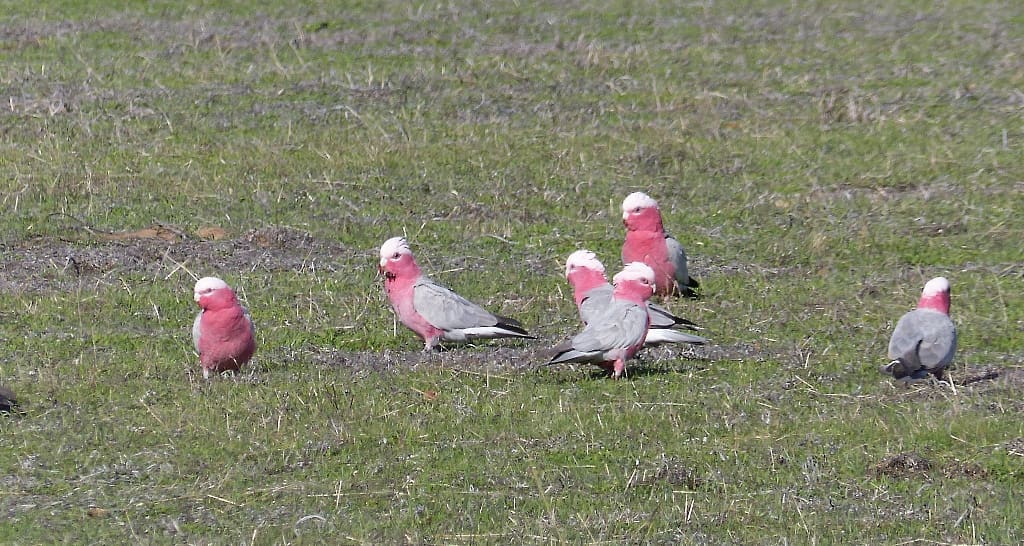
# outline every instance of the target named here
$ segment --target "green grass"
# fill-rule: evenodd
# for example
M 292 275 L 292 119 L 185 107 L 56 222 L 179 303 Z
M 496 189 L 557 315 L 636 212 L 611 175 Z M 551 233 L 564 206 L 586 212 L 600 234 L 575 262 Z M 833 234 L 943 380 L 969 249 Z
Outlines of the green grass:
M 5 103 L 0 114 L 0 380 L 21 395 L 23 413 L 0 417 L 0 543 L 902 543 L 1016 543 L 1024 540 L 1021 523 L 1024 294 L 1021 100 L 1024 9 L 1009 2 L 764 2 L 444 3 L 307 4 L 76 2 L 59 9 L 11 5 L 0 23 Z M 587 246 L 614 269 L 623 234 L 617 206 L 634 189 L 658 198 L 669 227 L 686 246 L 706 296 L 668 305 L 707 328 L 709 348 L 647 351 L 624 381 L 611 381 L 584 367 L 539 368 L 544 350 L 579 329 L 561 267 L 570 251 Z M 398 233 L 407 235 L 423 269 L 471 299 L 519 319 L 542 338 L 535 342 L 501 341 L 424 356 L 414 335 L 395 324 L 376 276 L 376 248 Z M 891 328 L 935 275 L 950 277 L 961 345 L 953 375 L 959 386 L 898 388 L 878 374 Z M 189 336 L 194 309 L 191 274 L 220 276 L 237 288 L 257 322 L 259 351 L 240 377 L 202 381 Z M 183 234 L 173 241 L 106 238 L 156 224 Z M 227 230 L 224 240 L 204 240 L 195 233 L 210 226 Z

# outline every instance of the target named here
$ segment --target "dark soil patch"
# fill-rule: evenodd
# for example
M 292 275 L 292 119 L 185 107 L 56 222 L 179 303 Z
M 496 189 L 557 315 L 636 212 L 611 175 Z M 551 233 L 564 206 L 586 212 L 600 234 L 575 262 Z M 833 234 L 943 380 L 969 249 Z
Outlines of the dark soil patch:
M 11 390 L 0 385 L 0 412 L 9 412 L 16 408 L 18 404 L 17 396 Z
M 943 477 L 952 479 L 961 477 L 970 478 L 985 478 L 988 474 L 985 469 L 973 463 L 955 460 L 945 464 L 938 464 L 934 463 L 915 451 L 888 456 L 868 472 L 870 476 L 887 476 L 891 478 L 902 478 L 925 477 L 937 472 Z
M 909 452 L 889 456 L 869 471 L 869 474 L 875 476 L 886 476 L 894 478 L 905 478 L 917 476 L 924 476 L 931 470 L 933 466 L 931 462 L 917 452 Z
M 1001 445 L 998 449 L 1005 449 L 1009 454 L 1021 457 L 1024 457 L 1024 438 L 1019 437 L 1011 440 Z
M 0 262 L 0 290 L 14 293 L 67 291 L 82 283 L 114 283 L 126 277 L 164 279 L 186 268 L 199 276 L 217 273 L 209 270 L 211 263 L 221 272 L 242 271 L 302 271 L 312 268 L 327 272 L 365 268 L 372 259 L 365 249 L 352 249 L 341 244 L 315 238 L 311 234 L 291 228 L 274 227 L 252 230 L 236 238 L 210 241 L 189 237 L 180 229 L 168 228 L 151 237 L 128 237 L 112 240 L 97 240 L 84 233 L 77 239 L 34 238 L 21 241 L 3 251 L 4 260 Z
M 302 357 L 303 362 L 310 362 L 359 374 L 367 372 L 386 373 L 400 373 L 411 370 L 433 370 L 472 374 L 489 373 L 524 372 L 540 366 L 547 361 L 535 341 L 494 340 L 490 342 L 484 341 L 475 346 L 464 346 L 426 353 L 419 350 L 399 351 L 386 350 L 378 352 L 341 350 L 329 347 L 310 348 Z M 419 339 L 409 332 L 409 346 L 421 346 Z
M 675 488 L 683 488 L 690 491 L 711 491 L 715 489 L 714 485 L 704 478 L 697 475 L 692 467 L 684 462 L 674 458 L 662 456 L 657 462 L 657 466 L 653 471 L 649 470 L 634 473 L 630 478 L 627 485 L 631 487 L 642 485 L 653 485 L 661 483 L 667 484 Z

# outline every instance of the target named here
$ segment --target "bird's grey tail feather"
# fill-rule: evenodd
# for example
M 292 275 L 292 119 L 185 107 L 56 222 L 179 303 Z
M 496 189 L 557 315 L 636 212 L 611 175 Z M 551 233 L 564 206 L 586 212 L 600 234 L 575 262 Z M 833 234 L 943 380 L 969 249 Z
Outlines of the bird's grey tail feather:
M 519 337 L 529 339 L 537 339 L 537 337 L 530 334 L 517 320 L 506 317 L 496 315 L 498 321 L 495 326 L 506 330 L 516 337 Z

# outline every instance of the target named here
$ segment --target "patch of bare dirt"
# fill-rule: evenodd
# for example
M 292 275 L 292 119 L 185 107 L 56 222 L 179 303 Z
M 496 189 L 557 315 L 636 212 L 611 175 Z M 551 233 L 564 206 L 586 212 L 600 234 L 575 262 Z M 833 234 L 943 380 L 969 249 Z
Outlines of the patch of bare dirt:
M 944 464 L 936 464 L 915 451 L 888 456 L 869 471 L 870 476 L 887 476 L 893 478 L 902 478 L 925 477 L 936 473 L 946 478 L 985 478 L 988 474 L 986 470 L 977 464 L 958 460 L 954 460 Z
M 1024 457 L 1024 438 L 1019 437 L 1008 441 L 996 448 L 1001 449 L 1006 451 L 1011 455 L 1022 457 Z
M 511 372 L 527 372 L 538 367 L 548 361 L 542 351 L 548 347 L 544 341 L 493 340 L 480 342 L 476 347 L 464 346 L 426 353 L 419 350 L 350 351 L 328 347 L 311 347 L 303 357 L 303 362 L 311 362 L 346 370 L 356 374 L 369 372 L 386 373 L 399 373 L 413 369 L 427 369 L 448 370 L 455 373 L 482 374 L 497 374 Z M 407 332 L 409 347 L 422 347 L 421 342 L 411 332 Z
M 18 406 L 18 401 L 16 396 L 13 391 L 3 386 L 0 386 L 0 412 L 9 412 Z
M 933 465 L 930 461 L 920 454 L 916 452 L 911 452 L 907 453 L 901 453 L 889 456 L 875 466 L 869 473 L 874 476 L 886 476 L 894 478 L 898 478 L 919 477 L 924 476 L 932 469 Z
M 23 240 L 5 248 L 0 261 L 0 290 L 15 293 L 57 291 L 67 291 L 82 283 L 115 283 L 128 276 L 163 279 L 186 268 L 200 276 L 210 273 L 211 266 L 218 271 L 301 271 L 311 268 L 324 271 L 365 267 L 370 258 L 365 249 L 353 249 L 336 242 L 319 239 L 306 232 L 290 228 L 274 227 L 252 230 L 232 239 L 216 239 L 218 234 L 203 233 L 214 240 L 206 240 L 172 226 L 155 225 L 142 230 L 113 233 L 84 233 L 76 239 L 60 239 L 45 237 Z
M 640 485 L 653 485 L 659 483 L 666 483 L 676 488 L 684 488 L 691 491 L 708 491 L 714 489 L 714 485 L 704 478 L 696 474 L 691 466 L 680 460 L 674 458 L 662 456 L 654 469 L 637 470 L 631 475 L 627 483 L 627 487 L 634 487 Z

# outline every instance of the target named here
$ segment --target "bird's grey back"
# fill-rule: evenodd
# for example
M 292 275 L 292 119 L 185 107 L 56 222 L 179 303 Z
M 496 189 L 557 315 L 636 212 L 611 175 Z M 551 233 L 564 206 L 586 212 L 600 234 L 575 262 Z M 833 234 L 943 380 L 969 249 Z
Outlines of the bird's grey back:
M 922 367 L 929 370 L 938 370 L 947 366 L 953 359 L 957 345 L 957 334 L 955 325 L 947 314 L 927 309 L 916 309 L 905 314 L 898 321 L 890 340 L 888 354 L 891 359 L 904 358 L 907 353 L 916 349 L 916 353 Z
M 443 330 L 451 330 L 485 326 L 492 326 L 498 323 L 498 318 L 478 305 L 469 301 L 445 287 L 438 284 L 426 277 L 422 277 L 414 284 L 413 303 L 416 311 L 434 326 Z
M 192 330 L 192 334 L 194 345 L 196 352 L 199 352 L 199 346 L 201 334 L 200 329 L 200 323 L 203 312 L 201 310 L 196 316 L 193 325 Z
M 675 268 L 675 278 L 681 286 L 689 286 L 689 277 L 687 265 L 687 258 L 684 250 L 680 242 L 670 235 L 666 234 L 666 243 L 668 250 L 668 258 L 673 264 Z
M 613 287 L 609 284 L 604 284 L 588 291 L 585 298 L 581 303 L 579 311 L 581 319 L 583 322 L 588 324 L 607 310 L 608 305 L 612 302 Z
M 612 300 L 603 313 L 587 324 L 583 331 L 572 338 L 572 346 L 576 349 L 582 351 L 605 350 L 628 347 L 647 334 L 647 311 L 646 306 L 619 300 Z

